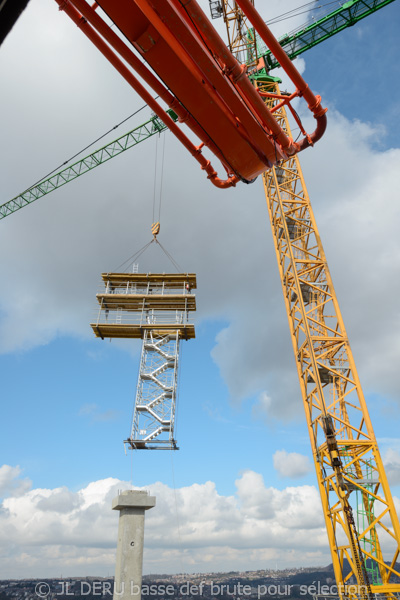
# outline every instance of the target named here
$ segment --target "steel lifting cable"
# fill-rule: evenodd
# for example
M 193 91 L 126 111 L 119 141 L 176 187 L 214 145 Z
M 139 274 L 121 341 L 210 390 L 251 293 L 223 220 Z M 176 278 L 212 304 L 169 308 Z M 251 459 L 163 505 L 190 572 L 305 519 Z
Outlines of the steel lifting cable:
M 157 244 L 158 244 L 165 254 L 170 261 L 174 266 L 176 269 L 178 273 L 182 273 L 183 271 L 179 264 L 178 264 L 170 254 L 162 245 L 156 238 L 155 240 Z
M 159 208 L 158 217 L 157 221 L 160 222 L 161 220 L 161 206 L 162 202 L 163 182 L 164 171 L 165 153 L 165 148 L 166 136 L 164 136 L 163 139 L 163 147 L 161 163 L 160 187 L 159 194 Z
M 306 13 L 310 12 L 310 10 L 320 10 L 324 8 L 336 4 L 339 8 L 343 5 L 337 0 L 320 4 L 311 8 L 314 2 L 310 2 L 300 6 L 292 10 L 277 16 L 265 22 L 268 25 L 275 24 Z M 305 10 L 301 10 L 301 12 L 297 12 L 301 9 L 307 9 Z
M 173 265 L 175 269 L 176 269 L 178 273 L 183 273 L 182 269 L 172 256 L 158 240 L 154 235 L 151 240 L 140 249 L 128 258 L 116 268 L 113 272 L 118 272 L 128 263 L 130 265 L 140 257 L 148 248 L 151 244 L 156 243 L 161 249 Z
M 156 138 L 155 145 L 156 143 L 155 152 L 154 172 L 153 191 L 153 223 L 156 222 L 155 214 L 156 198 L 156 194 L 157 174 L 157 169 L 158 149 L 158 144 L 159 134 Z
M 162 148 L 161 159 L 159 159 L 159 154 L 158 146 L 160 134 L 156 138 L 155 160 L 154 171 L 153 199 L 153 223 L 161 221 L 161 210 L 163 187 L 164 170 L 165 154 L 165 144 L 166 136 L 163 137 L 163 144 Z M 159 168 L 158 162 L 161 160 L 161 167 Z M 158 172 L 160 170 L 160 175 L 158 178 Z M 157 192 L 157 182 L 158 184 L 158 195 Z
M 65 166 L 74 159 L 98 142 L 131 118 L 139 113 L 144 109 L 147 108 L 147 103 L 130 115 L 118 123 L 106 132 L 94 140 L 89 144 L 76 153 L 68 159 L 66 160 L 47 174 L 42 177 L 33 184 L 27 188 L 21 195 L 33 187 L 37 186 L 41 182 L 50 177 L 54 173 L 60 169 Z M 156 99 L 159 97 L 157 95 Z
M 115 269 L 114 270 L 113 272 L 119 272 L 120 269 L 129 262 L 130 264 L 139 258 L 145 251 L 154 241 L 154 239 L 151 240 L 151 241 L 144 245 L 141 249 L 136 252 Z

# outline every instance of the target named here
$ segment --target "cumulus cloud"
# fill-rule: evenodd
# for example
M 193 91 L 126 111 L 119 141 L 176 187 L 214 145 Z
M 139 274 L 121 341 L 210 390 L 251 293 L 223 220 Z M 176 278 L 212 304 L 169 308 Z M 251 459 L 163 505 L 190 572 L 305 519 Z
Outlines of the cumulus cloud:
M 390 485 L 396 485 L 400 484 L 400 452 L 394 449 L 389 448 L 386 452 L 383 458 L 384 466 Z
M 236 493 L 231 496 L 220 495 L 214 482 L 192 485 L 174 490 L 160 482 L 149 485 L 147 489 L 156 496 L 157 504 L 146 516 L 145 572 L 177 572 L 181 570 L 193 571 L 220 570 L 236 568 L 263 568 L 268 557 L 292 563 L 299 561 L 309 552 L 312 565 L 316 551 L 328 563 L 327 544 L 318 492 L 313 486 L 291 487 L 281 490 L 266 486 L 261 475 L 252 471 L 246 471 L 236 480 Z M 22 494 L 4 499 L 0 511 L 0 577 L 36 576 L 41 577 L 56 575 L 62 571 L 64 575 L 112 574 L 114 570 L 118 512 L 111 510 L 111 502 L 120 490 L 131 488 L 127 482 L 110 478 L 93 482 L 78 491 L 72 491 L 65 488 L 27 490 Z M 309 530 L 313 531 L 313 536 L 305 535 Z
M 89 418 L 91 421 L 104 422 L 115 420 L 118 416 L 119 412 L 111 409 L 106 411 L 101 411 L 99 407 L 96 403 L 87 403 L 82 405 L 79 411 L 79 415 Z
M 22 472 L 19 466 L 4 465 L 0 467 L 0 499 L 9 494 L 17 496 L 26 492 L 31 487 L 31 481 L 27 478 L 19 478 Z
M 294 479 L 302 477 L 307 474 L 312 470 L 312 466 L 308 456 L 307 456 L 294 452 L 289 453 L 284 450 L 277 450 L 273 456 L 273 464 L 275 468 L 280 476 Z

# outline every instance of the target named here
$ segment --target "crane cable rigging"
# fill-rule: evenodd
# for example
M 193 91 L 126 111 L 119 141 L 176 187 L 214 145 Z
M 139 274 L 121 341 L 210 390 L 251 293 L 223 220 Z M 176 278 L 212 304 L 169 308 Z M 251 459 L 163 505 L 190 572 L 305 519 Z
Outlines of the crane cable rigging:
M 178 273 L 182 273 L 183 271 L 181 267 L 177 262 L 161 243 L 157 238 L 160 231 L 161 211 L 163 187 L 163 181 L 165 157 L 165 137 L 164 135 L 161 158 L 161 168 L 159 164 L 158 140 L 160 136 L 156 137 L 155 159 L 154 174 L 153 197 L 152 214 L 153 220 L 151 228 L 151 231 L 153 238 L 116 268 L 113 272 L 118 272 L 125 266 L 124 272 L 126 272 L 153 243 L 157 244 L 172 264 Z M 158 172 L 160 169 L 160 176 L 158 179 Z M 158 189 L 157 191 L 157 182 L 159 178 Z
M 282 22 L 291 18 L 293 18 L 303 14 L 306 14 L 310 12 L 310 10 L 320 10 L 328 6 L 337 4 L 339 8 L 343 4 L 337 0 L 320 4 L 317 6 L 312 6 L 315 2 L 310 2 L 302 5 L 292 10 L 272 18 L 272 19 L 266 21 L 266 25 L 271 25 Z M 300 12 L 299 13 L 300 9 L 307 9 Z
M 158 146 L 160 135 L 159 133 L 156 137 L 155 162 L 154 169 L 153 201 L 153 225 L 160 224 L 161 218 L 161 206 L 162 202 L 163 182 L 164 171 L 165 151 L 165 144 L 166 136 L 163 137 L 163 139 L 160 174 L 158 186 L 158 199 L 157 196 L 157 183 L 158 177 L 157 177 L 159 168 L 158 163 Z M 153 235 L 157 235 L 160 229 L 159 226 L 156 234 L 152 229 Z M 157 208 L 157 203 L 158 205 L 158 211 Z
M 48 179 L 51 175 L 63 167 L 64 167 L 74 159 L 115 130 L 130 119 L 140 113 L 143 109 L 147 108 L 147 104 L 144 105 L 115 125 L 83 148 L 79 151 L 56 167 L 27 188 L 21 193 L 21 195 L 27 192 L 34 187 L 40 184 L 44 180 Z M 155 99 L 159 98 L 157 96 Z

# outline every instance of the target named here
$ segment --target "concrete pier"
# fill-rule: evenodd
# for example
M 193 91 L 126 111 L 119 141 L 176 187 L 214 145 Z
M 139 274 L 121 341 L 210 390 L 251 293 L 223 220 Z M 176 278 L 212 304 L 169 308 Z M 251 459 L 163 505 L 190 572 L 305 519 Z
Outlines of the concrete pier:
M 155 506 L 156 498 L 143 491 L 129 490 L 121 493 L 112 501 L 112 510 L 120 510 L 115 578 L 114 600 L 141 600 L 144 534 L 145 511 Z

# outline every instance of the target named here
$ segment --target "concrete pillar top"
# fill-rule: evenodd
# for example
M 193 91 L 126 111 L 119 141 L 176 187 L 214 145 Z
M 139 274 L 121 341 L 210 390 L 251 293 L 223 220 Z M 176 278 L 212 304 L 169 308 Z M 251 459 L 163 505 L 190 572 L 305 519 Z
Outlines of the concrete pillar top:
M 140 508 L 144 510 L 147 510 L 155 506 L 156 502 L 156 498 L 154 496 L 150 496 L 148 492 L 139 490 L 127 490 L 122 492 L 116 497 L 112 500 L 112 509 L 116 510 Z

